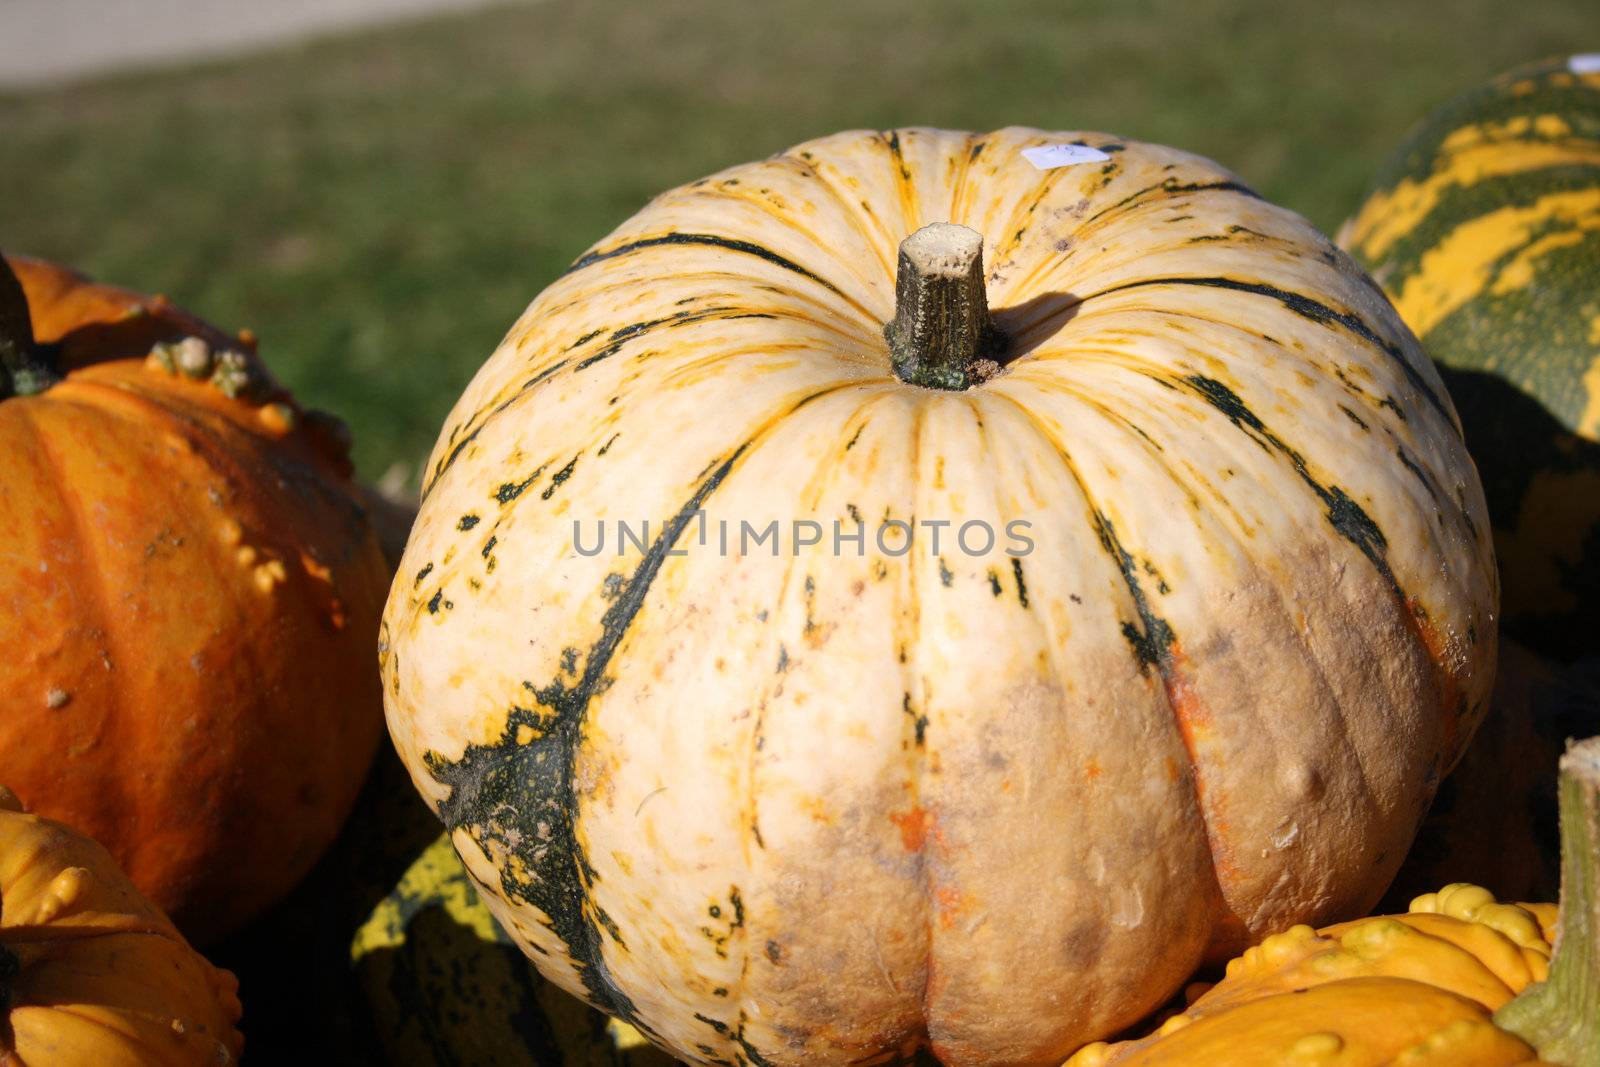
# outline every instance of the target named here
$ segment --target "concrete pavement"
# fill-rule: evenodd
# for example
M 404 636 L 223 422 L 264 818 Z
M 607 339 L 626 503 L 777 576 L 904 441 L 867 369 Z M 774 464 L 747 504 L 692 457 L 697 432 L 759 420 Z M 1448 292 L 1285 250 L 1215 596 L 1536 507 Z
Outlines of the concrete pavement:
M 443 12 L 486 7 L 496 0 L 0 0 L 0 88 L 16 89 L 69 81 L 107 71 L 230 54 L 327 33 Z

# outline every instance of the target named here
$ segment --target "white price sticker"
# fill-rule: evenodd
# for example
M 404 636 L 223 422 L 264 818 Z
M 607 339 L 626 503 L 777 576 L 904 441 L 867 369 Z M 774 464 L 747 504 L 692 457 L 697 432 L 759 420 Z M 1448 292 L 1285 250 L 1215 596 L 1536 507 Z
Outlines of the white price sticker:
M 1600 73 L 1600 52 L 1573 55 L 1569 58 L 1568 67 L 1571 73 L 1581 75 Z
M 1077 144 L 1054 144 L 1022 148 L 1022 155 L 1039 170 L 1047 170 L 1082 163 L 1104 161 L 1111 158 L 1106 152 L 1089 146 Z

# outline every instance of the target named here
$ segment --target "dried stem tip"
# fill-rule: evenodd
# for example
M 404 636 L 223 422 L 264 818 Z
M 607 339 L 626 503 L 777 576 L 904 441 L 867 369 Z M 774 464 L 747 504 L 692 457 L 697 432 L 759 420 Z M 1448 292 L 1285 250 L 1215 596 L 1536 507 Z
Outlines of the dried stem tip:
M 963 390 L 986 379 L 998 370 L 997 360 L 1005 348 L 1005 340 L 989 316 L 982 266 L 982 236 L 970 228 L 950 223 L 933 223 L 904 239 L 899 250 L 896 284 L 896 317 L 884 327 L 896 376 L 906 382 L 930 388 Z
M 15 396 L 26 396 L 41 392 L 58 382 L 61 376 L 49 352 L 35 342 L 26 297 L 20 282 L 4 257 L 0 255 L 0 400 Z

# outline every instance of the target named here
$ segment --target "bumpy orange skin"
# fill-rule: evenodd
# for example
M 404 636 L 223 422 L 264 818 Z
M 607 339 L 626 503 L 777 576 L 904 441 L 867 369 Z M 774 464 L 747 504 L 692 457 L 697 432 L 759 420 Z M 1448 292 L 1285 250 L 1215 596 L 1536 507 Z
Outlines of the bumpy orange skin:
M 234 339 L 159 299 L 95 284 L 52 264 L 11 259 L 28 299 L 37 341 L 54 345 L 65 379 L 40 394 L 0 401 L 0 576 L 0 763 L 10 784 L 30 808 L 98 838 L 141 889 L 198 942 L 222 935 L 267 907 L 296 883 L 331 841 L 352 805 L 382 730 L 374 640 L 388 572 L 365 513 L 348 493 L 349 463 L 327 424 L 300 411 L 258 366 L 249 338 Z M 214 350 L 239 350 L 260 384 L 246 399 L 156 365 L 152 346 L 196 336 Z
M 1494 1026 L 1490 1016 L 1530 984 L 1546 978 L 1554 939 L 1555 905 L 1505 905 L 1479 887 L 1458 883 L 1415 899 L 1408 914 L 1367 918 L 1315 931 L 1302 925 L 1268 938 L 1228 964 L 1225 978 L 1147 1037 L 1115 1044 L 1095 1043 L 1074 1054 L 1065 1067 L 1182 1067 L 1226 1063 L 1234 1067 L 1292 1064 L 1301 1067 L 1377 1067 L 1393 1063 L 1416 1067 L 1510 1067 L 1542 1062 L 1523 1040 Z
M 241 1011 L 235 976 L 211 965 L 188 945 L 164 914 L 142 897 L 99 844 L 53 821 L 24 813 L 14 794 L 0 788 L 0 974 L 0 1063 L 78 1067 L 221 1066 L 237 1061 L 244 1042 L 236 1027 Z

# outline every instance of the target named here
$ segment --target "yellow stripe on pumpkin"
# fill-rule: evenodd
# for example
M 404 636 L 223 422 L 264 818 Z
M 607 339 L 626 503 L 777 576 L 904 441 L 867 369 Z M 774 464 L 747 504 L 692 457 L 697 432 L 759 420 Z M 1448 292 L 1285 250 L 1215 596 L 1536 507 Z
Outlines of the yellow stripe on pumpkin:
M 418 858 L 404 874 L 391 895 L 380 902 L 352 939 L 351 958 L 356 961 L 378 950 L 399 947 L 405 943 L 406 916 L 402 914 L 403 901 L 426 900 L 431 905 L 439 905 L 458 924 L 471 930 L 483 941 L 492 943 L 501 939 L 489 910 L 480 904 L 446 835 L 440 835 Z
M 1412 233 L 1430 214 L 1450 188 L 1475 185 L 1487 179 L 1529 172 L 1549 167 L 1582 164 L 1600 164 L 1600 150 L 1593 146 L 1537 142 L 1518 145 L 1494 141 L 1485 135 L 1485 126 L 1469 126 L 1455 132 L 1445 141 L 1446 151 L 1454 153 L 1451 159 L 1440 163 L 1425 179 L 1401 181 L 1390 190 L 1372 194 L 1341 236 L 1341 244 L 1358 249 L 1365 258 L 1376 261 L 1386 255 L 1395 243 Z M 1452 142 L 1470 147 L 1450 148 Z
M 1564 243 L 1575 243 L 1587 231 L 1600 230 L 1600 187 L 1551 194 L 1526 207 L 1508 208 L 1467 221 L 1451 232 L 1422 257 L 1420 268 L 1406 283 L 1394 302 L 1403 319 L 1420 338 L 1450 314 L 1478 296 L 1494 281 L 1497 296 L 1526 285 L 1534 279 L 1533 258 L 1553 251 Z M 1532 239 L 1535 231 L 1554 222 L 1572 227 L 1565 234 L 1553 235 L 1566 240 Z M 1503 271 L 1496 275 L 1495 265 L 1525 246 L 1524 251 Z
M 1592 440 L 1600 440 L 1600 358 L 1596 358 L 1582 377 L 1587 398 L 1585 407 L 1577 423 L 1578 433 Z M 1590 323 L 1589 338 L 1590 343 L 1600 347 L 1600 315 Z
M 1499 123 L 1483 123 L 1464 126 L 1446 136 L 1440 146 L 1441 152 L 1452 153 L 1486 143 L 1532 137 L 1554 139 L 1571 134 L 1571 125 L 1557 114 L 1520 115 Z

